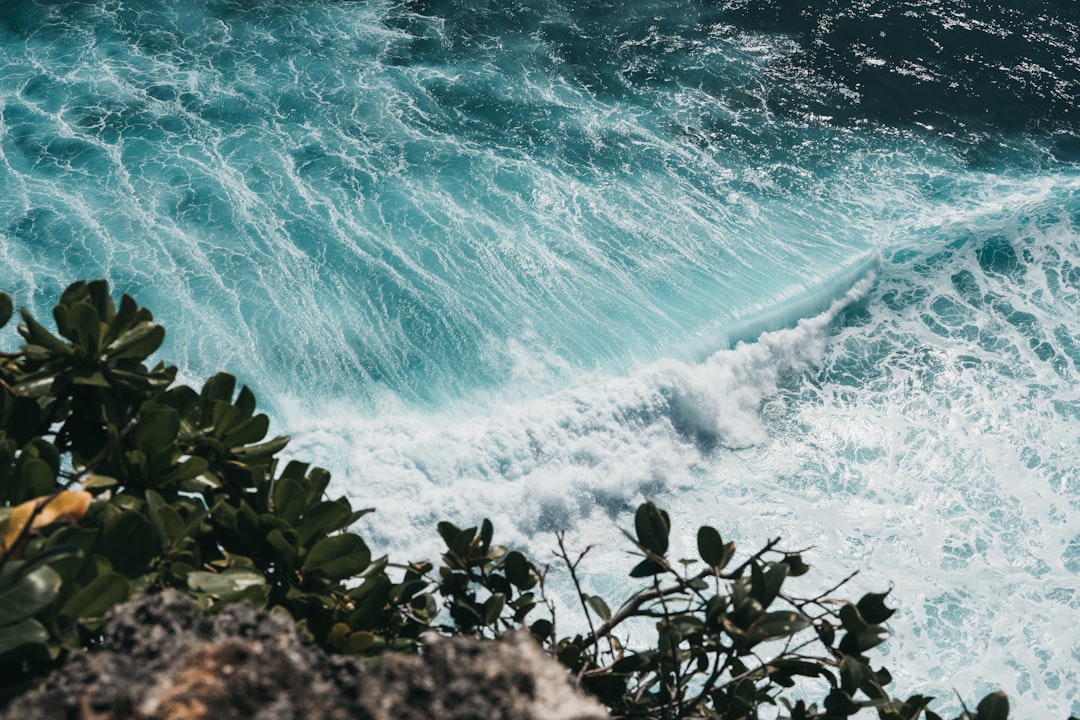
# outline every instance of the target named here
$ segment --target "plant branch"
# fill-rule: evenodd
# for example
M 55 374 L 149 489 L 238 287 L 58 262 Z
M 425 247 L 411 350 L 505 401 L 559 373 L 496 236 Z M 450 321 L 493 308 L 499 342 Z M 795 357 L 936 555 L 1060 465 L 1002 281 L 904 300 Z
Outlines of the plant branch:
M 0 569 L 15 555 L 15 549 L 21 547 L 28 539 L 34 528 L 34 521 L 48 504 L 54 500 L 63 492 L 69 489 L 72 484 L 78 481 L 104 460 L 120 441 L 133 431 L 137 423 L 137 418 L 132 418 L 122 431 L 108 441 L 95 456 L 73 475 L 65 478 L 65 482 L 61 483 L 45 498 L 36 505 L 13 542 L 0 553 Z
M 565 534 L 562 530 L 555 534 L 559 550 L 554 554 L 562 559 L 568 570 L 588 625 L 590 632 L 590 637 L 596 637 L 596 632 L 590 611 L 576 571 L 577 566 L 593 546 L 586 547 L 584 551 L 580 553 L 576 561 L 571 561 L 565 546 Z M 598 646 L 592 660 L 594 665 L 599 665 L 599 648 Z M 582 667 L 582 674 L 586 668 Z

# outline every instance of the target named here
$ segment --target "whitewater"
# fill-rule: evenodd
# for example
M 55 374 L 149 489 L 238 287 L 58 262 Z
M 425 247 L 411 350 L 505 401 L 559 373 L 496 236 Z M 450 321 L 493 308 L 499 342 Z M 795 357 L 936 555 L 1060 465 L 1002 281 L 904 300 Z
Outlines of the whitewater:
M 645 497 L 672 511 L 679 551 L 692 557 L 697 525 L 709 522 L 747 550 L 777 535 L 807 552 L 816 589 L 859 569 L 849 594 L 890 588 L 898 609 L 885 650 L 896 694 L 936 694 L 941 712 L 997 688 L 1008 692 L 1018 719 L 1080 715 L 1080 62 L 1080 11 L 1070 2 L 658 0 L 622 4 L 597 0 L 312 0 L 303 4 L 230 0 L 0 0 L 0 288 L 41 316 L 72 279 L 103 277 L 153 310 L 169 333 L 162 353 L 189 383 L 226 368 L 252 387 L 295 456 L 330 467 L 336 491 L 377 510 L 360 528 L 372 545 L 399 558 L 437 555 L 436 521 L 472 524 L 490 516 L 501 540 L 547 558 L 558 530 L 589 553 L 585 590 L 613 597 L 629 589 L 625 543 L 616 530 Z M 552 591 L 565 603 L 570 591 L 555 572 Z

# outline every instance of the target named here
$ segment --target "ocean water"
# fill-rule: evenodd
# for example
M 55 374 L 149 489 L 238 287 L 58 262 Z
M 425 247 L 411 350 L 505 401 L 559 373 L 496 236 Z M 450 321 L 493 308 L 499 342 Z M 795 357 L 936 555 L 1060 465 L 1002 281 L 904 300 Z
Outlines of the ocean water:
M 848 594 L 891 587 L 899 609 L 886 650 L 897 693 L 935 693 L 945 709 L 997 687 L 1008 691 L 1019 719 L 1080 715 L 1080 7 L 1069 0 L 1014 2 L 714 0 L 412 0 L 263 0 L 0 0 L 0 286 L 41 315 L 71 279 L 103 276 L 153 309 L 168 331 L 165 356 L 192 382 L 226 368 L 251 385 L 296 454 L 332 468 L 337 490 L 379 510 L 363 529 L 373 543 L 401 558 L 435 555 L 434 521 L 494 519 L 499 537 L 545 558 L 561 528 L 581 547 L 594 542 L 586 584 L 597 593 L 625 592 L 627 559 L 615 529 L 644 497 L 669 507 L 688 556 L 697 524 L 709 522 L 747 548 L 779 534 L 808 552 L 819 587 L 862 567 Z

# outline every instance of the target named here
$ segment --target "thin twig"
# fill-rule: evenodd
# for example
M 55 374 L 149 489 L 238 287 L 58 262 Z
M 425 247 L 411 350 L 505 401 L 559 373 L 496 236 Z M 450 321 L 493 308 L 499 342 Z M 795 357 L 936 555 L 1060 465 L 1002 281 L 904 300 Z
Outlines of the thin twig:
M 669 691 L 675 703 L 677 717 L 682 717 L 683 709 L 681 687 L 682 683 L 681 662 L 679 656 L 679 648 L 680 640 L 670 626 L 671 614 L 668 609 L 665 596 L 660 594 L 659 601 L 665 618 L 669 624 L 669 640 L 671 644 L 671 650 L 675 683 L 673 692 Z M 659 590 L 659 579 L 654 576 L 653 588 Z
M 633 596 L 607 621 L 596 630 L 590 637 L 585 640 L 585 647 L 595 644 L 601 637 L 605 637 L 617 626 L 629 618 L 635 616 L 642 605 L 660 598 L 684 591 L 687 583 L 680 578 L 680 583 L 666 588 L 655 587 L 649 590 L 641 591 Z M 703 571 L 690 580 L 706 577 L 708 572 Z
M 587 621 L 590 632 L 590 637 L 595 637 L 596 633 L 589 608 L 576 571 L 577 566 L 593 546 L 588 546 L 578 557 L 576 561 L 571 562 L 569 555 L 565 547 L 565 534 L 562 530 L 555 534 L 559 550 L 556 555 L 562 559 L 569 572 Z M 599 648 L 598 646 L 592 660 L 595 665 L 599 665 Z M 586 669 L 584 665 L 578 679 Z
M 773 549 L 782 539 L 778 537 L 771 540 L 760 550 L 741 564 L 735 570 L 725 573 L 720 576 L 730 580 L 738 579 L 752 563 L 756 560 L 762 559 L 765 554 Z
M 859 572 L 859 570 L 855 570 L 832 587 L 815 597 L 805 601 L 807 605 L 811 603 L 820 604 L 820 601 L 830 595 L 853 579 Z
M 615 627 L 636 614 L 643 604 L 690 589 L 690 583 L 718 574 L 711 567 L 694 575 L 684 578 L 677 575 L 680 584 L 662 588 L 656 588 L 640 592 L 632 597 L 606 622 L 585 640 L 585 648 L 597 643 L 601 637 L 606 637 Z M 719 577 L 729 580 L 737 580 L 752 562 L 760 559 L 780 542 L 780 538 L 772 539 L 761 549 L 732 571 L 720 574 Z M 654 559 L 670 570 L 662 558 L 654 557 Z

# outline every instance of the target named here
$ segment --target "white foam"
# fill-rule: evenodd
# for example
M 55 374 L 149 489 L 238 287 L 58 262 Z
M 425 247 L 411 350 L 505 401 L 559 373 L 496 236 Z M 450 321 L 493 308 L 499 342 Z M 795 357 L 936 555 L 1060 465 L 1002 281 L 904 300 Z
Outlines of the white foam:
M 608 527 L 644 498 L 693 493 L 701 480 L 716 471 L 710 458 L 717 448 L 742 448 L 768 440 L 759 410 L 763 399 L 775 393 L 781 373 L 805 368 L 822 354 L 830 325 L 839 310 L 866 293 L 871 281 L 864 277 L 822 314 L 801 321 L 793 328 L 764 333 L 755 343 L 741 343 L 698 364 L 669 360 L 648 364 L 623 377 L 593 373 L 578 377 L 569 388 L 550 394 L 516 394 L 511 390 L 485 400 L 426 412 L 402 409 L 385 411 L 374 417 L 359 416 L 345 407 L 324 406 L 318 416 L 304 415 L 298 402 L 279 400 L 295 439 L 289 451 L 299 457 L 329 459 L 338 486 L 357 504 L 379 508 L 364 530 L 394 555 L 434 557 L 439 548 L 432 530 L 437 519 L 449 519 L 460 524 L 477 523 L 483 517 L 493 518 L 504 541 L 542 548 L 554 530 Z
M 808 557 L 821 584 L 862 568 L 847 596 L 894 586 L 893 601 L 900 606 L 884 661 L 895 673 L 895 692 L 938 694 L 942 713 L 958 711 L 952 687 L 971 699 L 998 687 L 1009 693 L 1017 717 L 1062 716 L 1080 710 L 1080 629 L 1071 621 L 1080 607 L 1080 442 L 1080 390 L 1077 385 L 1080 292 L 1073 268 L 1080 267 L 1080 236 L 1059 207 L 1071 207 L 1075 191 L 1069 181 L 1052 189 L 993 196 L 960 219 L 948 209 L 937 226 L 922 222 L 906 247 L 888 251 L 879 280 L 869 295 L 865 279 L 826 312 L 698 362 L 660 360 L 618 377 L 597 372 L 575 376 L 562 391 L 543 392 L 552 377 L 566 378 L 568 369 L 519 347 L 522 388 L 426 411 L 399 406 L 372 417 L 334 406 L 290 425 L 299 457 L 337 458 L 337 485 L 358 503 L 379 508 L 364 530 L 395 556 L 434 557 L 441 549 L 432 529 L 439 518 L 467 525 L 492 517 L 500 537 L 545 559 L 555 529 L 569 528 L 579 547 L 599 541 L 587 564 L 587 589 L 616 596 L 626 590 L 624 544 L 612 530 L 643 497 L 655 498 L 673 512 L 682 548 L 692 556 L 694 530 L 707 521 L 747 548 L 780 534 L 794 546 L 815 546 Z M 986 256 L 1001 239 L 1016 252 L 1022 276 L 1001 274 Z M 964 295 L 965 271 L 979 287 L 976 297 Z M 838 312 L 858 318 L 835 326 Z M 287 418 L 301 406 L 281 402 Z M 1050 358 L 1033 338 L 1054 346 Z M 555 590 L 568 603 L 566 588 Z

